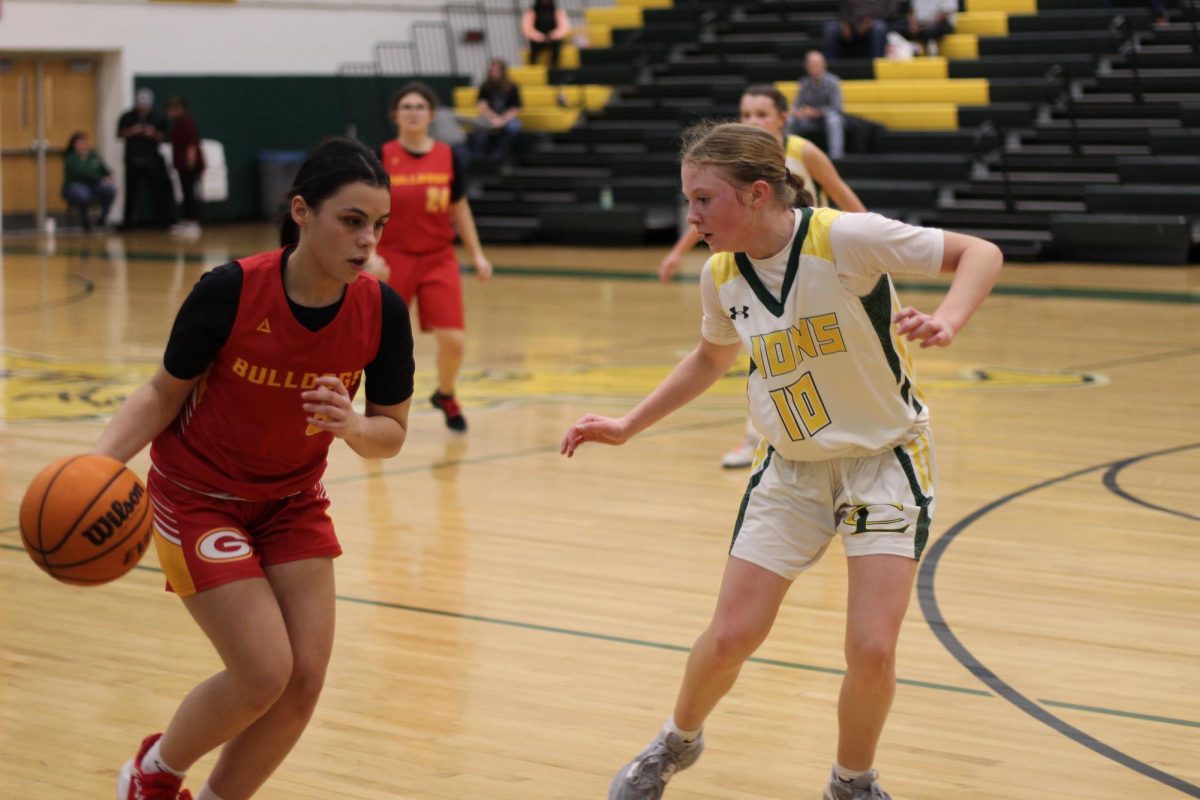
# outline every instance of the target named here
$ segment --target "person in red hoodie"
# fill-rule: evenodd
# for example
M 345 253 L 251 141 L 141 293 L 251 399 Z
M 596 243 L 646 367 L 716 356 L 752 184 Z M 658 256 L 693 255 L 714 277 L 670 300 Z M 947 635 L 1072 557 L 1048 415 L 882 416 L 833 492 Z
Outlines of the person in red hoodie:
M 198 238 L 201 232 L 199 221 L 199 206 L 197 187 L 206 165 L 204 160 L 198 128 L 188 109 L 187 98 L 176 96 L 169 99 L 166 106 L 167 115 L 171 124 L 170 137 L 172 148 L 173 165 L 179 177 L 183 199 L 179 221 L 169 230 L 173 235 L 189 238 Z
M 314 150 L 300 168 L 290 193 L 290 207 L 280 239 L 284 247 L 219 266 L 200 278 L 177 314 L 161 366 L 120 408 L 92 451 L 125 462 L 152 442 L 147 490 L 154 511 L 153 538 L 169 589 L 177 594 L 221 658 L 225 668 L 198 684 L 183 700 L 163 733 L 149 735 L 118 774 L 119 800 L 192 800 L 182 785 L 185 772 L 210 750 L 223 748 L 198 800 L 247 800 L 269 779 L 303 733 L 321 692 L 334 638 L 335 600 L 333 559 L 341 553 L 322 480 L 330 445 L 339 438 L 365 459 L 394 457 L 406 441 L 414 372 L 411 330 L 406 307 L 396 293 L 364 271 L 389 214 L 388 177 L 370 149 L 349 139 L 331 139 Z M 351 401 L 366 379 L 366 408 L 359 414 Z

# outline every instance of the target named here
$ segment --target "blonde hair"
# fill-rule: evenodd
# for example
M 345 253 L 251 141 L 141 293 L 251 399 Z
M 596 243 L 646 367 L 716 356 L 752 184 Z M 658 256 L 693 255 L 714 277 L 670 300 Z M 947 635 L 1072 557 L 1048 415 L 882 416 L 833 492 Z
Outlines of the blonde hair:
M 774 135 L 758 127 L 741 123 L 704 121 L 687 128 L 682 137 L 681 163 L 713 167 L 722 171 L 731 184 L 744 188 L 760 180 L 768 184 L 773 195 L 787 207 L 805 207 L 813 205 L 813 198 L 805 188 L 802 180 L 787 169 L 785 151 Z

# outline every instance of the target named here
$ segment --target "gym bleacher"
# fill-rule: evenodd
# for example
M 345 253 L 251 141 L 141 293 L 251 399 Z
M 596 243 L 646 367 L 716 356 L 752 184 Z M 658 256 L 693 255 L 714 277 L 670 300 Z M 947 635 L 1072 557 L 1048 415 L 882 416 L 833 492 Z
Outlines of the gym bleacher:
M 1200 257 L 1200 6 L 1188 0 L 1168 2 L 1168 23 L 1155 25 L 1146 4 L 1117 0 L 1111 10 L 1083 0 L 962 0 L 956 32 L 942 40 L 939 55 L 903 61 L 844 59 L 829 66 L 842 80 L 847 112 L 887 127 L 869 153 L 849 154 L 837 162 L 838 169 L 870 209 L 905 220 L 983 235 L 1001 246 L 1009 260 L 1076 260 L 1181 263 Z M 512 71 L 526 98 L 525 130 L 535 132 L 511 169 L 476 180 L 470 196 L 484 240 L 632 244 L 671 241 L 678 232 L 681 197 L 678 184 L 677 136 L 687 124 L 706 117 L 733 118 L 744 86 L 770 81 L 791 97 L 807 51 L 820 48 L 822 26 L 836 17 L 838 0 L 767 0 L 738 4 L 707 0 L 622 0 L 613 6 L 587 9 L 588 48 L 566 48 L 560 68 L 520 67 Z M 459 88 L 454 101 L 461 114 L 474 107 L 473 89 Z

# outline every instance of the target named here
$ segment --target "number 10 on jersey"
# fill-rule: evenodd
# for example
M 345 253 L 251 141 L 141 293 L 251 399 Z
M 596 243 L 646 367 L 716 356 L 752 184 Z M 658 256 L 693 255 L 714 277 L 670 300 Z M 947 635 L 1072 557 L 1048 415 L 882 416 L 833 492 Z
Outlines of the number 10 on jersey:
M 785 429 L 792 441 L 799 441 L 812 436 L 830 424 L 831 420 L 824 406 L 810 371 L 806 372 L 796 381 L 788 386 L 770 391 L 771 398 L 779 414 Z

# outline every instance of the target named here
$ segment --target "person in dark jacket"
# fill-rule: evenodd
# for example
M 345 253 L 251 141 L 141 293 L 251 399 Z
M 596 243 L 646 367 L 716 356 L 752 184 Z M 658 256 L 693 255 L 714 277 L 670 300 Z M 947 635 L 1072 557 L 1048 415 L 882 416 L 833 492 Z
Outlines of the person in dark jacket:
M 68 206 L 79 210 L 84 230 L 91 231 L 90 207 L 96 204 L 101 209 L 96 224 L 104 226 L 117 192 L 109 168 L 91 146 L 91 140 L 87 133 L 78 131 L 71 135 L 66 150 L 64 166 L 64 177 L 61 193 Z

